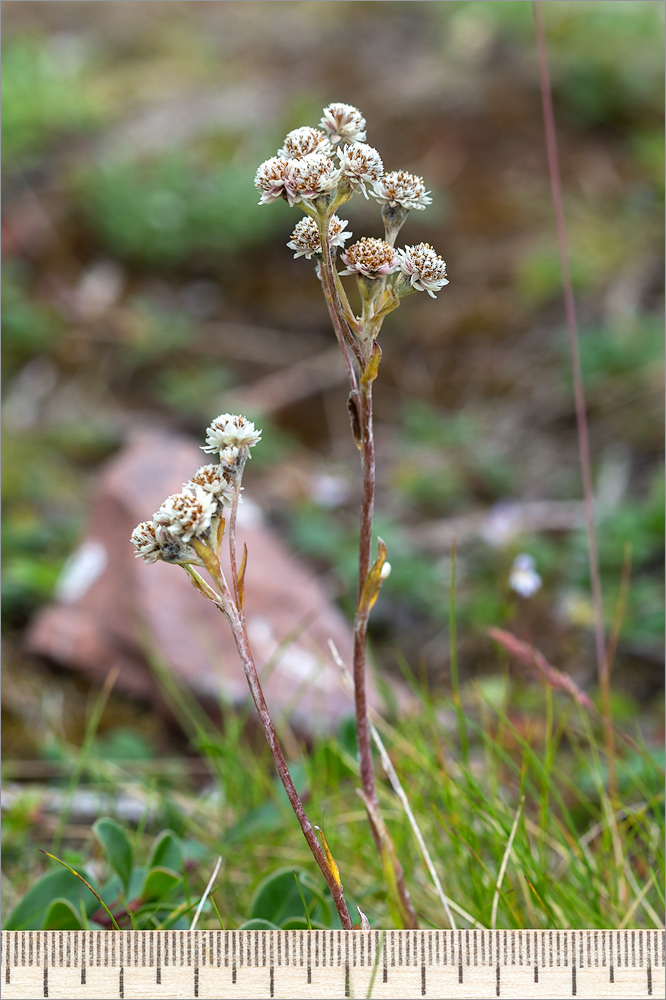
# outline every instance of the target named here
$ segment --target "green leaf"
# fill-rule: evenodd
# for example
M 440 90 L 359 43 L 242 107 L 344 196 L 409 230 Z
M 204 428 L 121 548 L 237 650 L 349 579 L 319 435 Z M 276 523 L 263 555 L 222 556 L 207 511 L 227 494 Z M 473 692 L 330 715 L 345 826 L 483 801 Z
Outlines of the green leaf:
M 156 839 L 148 864 L 149 869 L 161 867 L 166 868 L 174 872 L 180 872 L 182 867 L 182 845 L 178 836 L 171 830 L 167 829 L 161 832 Z
M 44 919 L 43 929 L 48 930 L 78 930 L 83 929 L 81 915 L 69 900 L 62 898 L 53 900 Z
M 259 884 L 253 898 L 250 916 L 270 921 L 281 926 L 283 922 L 292 918 L 305 918 L 303 903 L 294 875 L 293 869 L 287 868 L 272 873 Z M 325 926 L 329 926 L 331 915 L 329 906 L 322 893 L 305 872 L 299 871 L 297 875 L 310 917 L 322 922 Z
M 10 914 L 5 925 L 6 930 L 25 930 L 44 929 L 45 925 L 44 921 L 50 906 L 55 899 L 67 899 L 75 909 L 79 908 L 82 900 L 86 911 L 89 915 L 99 908 L 99 904 L 97 900 L 76 877 L 66 870 L 54 870 L 39 878 L 14 908 Z M 88 873 L 81 868 L 80 873 L 97 889 L 97 884 Z
M 102 818 L 93 824 L 93 830 L 101 844 L 111 866 L 118 873 L 126 893 L 128 889 L 133 865 L 133 854 L 131 845 L 123 827 L 114 820 L 109 818 Z
M 150 901 L 159 900 L 181 882 L 181 876 L 165 868 L 152 868 L 146 877 L 140 896 L 145 901 L 152 900 Z
M 280 928 L 275 924 L 270 921 L 260 918 L 253 918 L 244 922 L 239 928 L 239 930 L 279 930 Z
M 329 927 L 317 921 L 310 920 L 309 924 L 305 917 L 290 917 L 281 924 L 281 930 L 307 930 L 311 929 L 315 930 L 319 929 L 324 930 L 329 929 Z

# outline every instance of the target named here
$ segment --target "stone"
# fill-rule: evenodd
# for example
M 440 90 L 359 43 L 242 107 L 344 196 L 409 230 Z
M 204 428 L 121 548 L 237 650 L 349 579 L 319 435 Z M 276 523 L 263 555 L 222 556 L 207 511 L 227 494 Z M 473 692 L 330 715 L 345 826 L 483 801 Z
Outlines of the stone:
M 177 492 L 207 458 L 192 440 L 147 428 L 134 432 L 127 444 L 101 471 L 93 493 L 87 535 L 63 571 L 54 602 L 37 613 L 26 635 L 29 650 L 101 682 L 113 668 L 118 670 L 117 688 L 142 699 L 161 700 L 155 674 L 166 668 L 204 703 L 212 707 L 221 699 L 238 706 L 250 696 L 230 628 L 220 611 L 193 588 L 184 569 L 159 562 L 150 566 L 135 557 L 129 537 L 137 522 L 150 519 L 167 495 Z M 245 542 L 248 548 L 245 607 L 248 632 L 268 704 L 276 720 L 285 717 L 296 730 L 308 736 L 333 729 L 342 717 L 353 713 L 353 704 L 327 646 L 332 639 L 346 664 L 351 665 L 353 630 L 310 570 L 292 554 L 266 524 L 258 506 L 246 498 L 239 508 L 237 538 L 239 559 Z M 370 684 L 369 704 L 378 705 L 377 690 Z

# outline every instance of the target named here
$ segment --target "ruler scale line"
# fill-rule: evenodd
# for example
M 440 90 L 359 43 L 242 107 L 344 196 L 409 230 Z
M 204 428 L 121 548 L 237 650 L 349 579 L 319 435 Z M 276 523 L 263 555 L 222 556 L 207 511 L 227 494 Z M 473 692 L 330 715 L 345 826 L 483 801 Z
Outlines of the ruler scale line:
M 204 998 L 223 996 L 233 998 L 364 997 L 372 975 L 378 997 L 394 996 L 443 998 L 456 995 L 456 980 L 464 997 L 570 996 L 584 1000 L 599 996 L 624 1000 L 662 995 L 665 933 L 655 930 L 547 930 L 495 931 L 468 929 L 458 930 L 395 931 L 145 931 L 27 931 L 2 933 L 3 995 L 8 1000 L 73 996 L 94 1000 L 157 995 Z

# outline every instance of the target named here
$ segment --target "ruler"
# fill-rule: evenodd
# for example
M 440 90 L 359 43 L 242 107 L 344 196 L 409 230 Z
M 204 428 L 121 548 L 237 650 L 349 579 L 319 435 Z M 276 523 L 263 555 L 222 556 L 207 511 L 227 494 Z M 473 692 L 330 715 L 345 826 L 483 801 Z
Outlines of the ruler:
M 2 933 L 2 996 L 7 1000 L 90 998 L 94 1000 L 130 1000 L 134 998 L 196 998 L 276 1000 L 343 998 L 498 998 L 569 997 L 622 1000 L 664 995 L 664 932 L 656 930 L 502 931 L 311 931 L 26 931 Z

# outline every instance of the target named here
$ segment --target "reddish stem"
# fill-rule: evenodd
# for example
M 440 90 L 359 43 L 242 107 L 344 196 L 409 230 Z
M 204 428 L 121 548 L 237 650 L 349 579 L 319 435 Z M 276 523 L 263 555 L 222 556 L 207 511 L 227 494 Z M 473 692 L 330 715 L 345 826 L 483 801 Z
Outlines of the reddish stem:
M 614 793 L 616 782 L 614 768 L 614 746 L 610 699 L 610 673 L 606 647 L 603 613 L 601 580 L 596 532 L 588 425 L 580 356 L 576 312 L 571 275 L 564 207 L 546 42 L 541 3 L 534 0 L 533 5 L 539 61 L 540 83 L 544 120 L 548 165 L 555 218 L 567 326 L 573 378 L 574 396 L 588 541 L 588 555 L 594 613 L 596 658 L 601 692 L 605 742 L 608 758 L 610 790 Z

